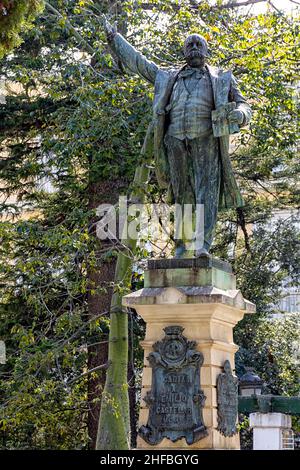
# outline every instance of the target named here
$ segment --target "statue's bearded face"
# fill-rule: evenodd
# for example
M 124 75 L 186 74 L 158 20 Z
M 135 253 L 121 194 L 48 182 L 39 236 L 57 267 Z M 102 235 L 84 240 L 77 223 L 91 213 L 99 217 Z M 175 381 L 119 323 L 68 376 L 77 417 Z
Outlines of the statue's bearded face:
M 205 60 L 208 55 L 208 45 L 205 39 L 201 36 L 197 34 L 193 34 L 187 38 L 184 44 L 184 55 L 187 62 L 190 66 L 196 67 L 200 67 L 205 64 Z

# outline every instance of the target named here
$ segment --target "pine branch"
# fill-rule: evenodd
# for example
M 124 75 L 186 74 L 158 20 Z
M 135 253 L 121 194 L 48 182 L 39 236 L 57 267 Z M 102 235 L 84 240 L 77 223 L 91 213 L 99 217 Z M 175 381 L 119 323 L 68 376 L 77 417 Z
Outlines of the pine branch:
M 105 364 L 103 364 L 95 367 L 83 373 L 79 376 L 67 382 L 67 385 L 69 385 L 73 383 L 90 374 L 100 370 L 105 370 L 109 368 L 110 363 L 109 361 Z
M 211 10 L 219 10 L 224 9 L 237 8 L 256 4 L 264 2 L 266 2 L 266 0 L 244 0 L 246 1 L 234 2 L 236 1 L 231 1 L 225 4 L 221 5 L 213 5 L 211 6 Z M 145 2 L 140 5 L 144 10 L 152 10 L 156 8 L 158 6 L 152 3 Z M 200 9 L 199 8 L 199 3 L 198 6 L 195 2 L 191 1 L 190 4 L 191 2 L 190 8 L 194 10 Z M 178 5 L 174 5 L 171 7 L 175 10 L 180 10 L 182 6 Z
M 70 22 L 69 20 L 64 17 L 61 13 L 48 2 L 45 2 L 45 6 L 54 14 L 59 18 L 64 20 L 66 25 L 69 30 L 79 42 L 83 44 L 85 48 L 90 54 L 94 55 L 95 53 L 94 49 L 90 46 L 90 45 L 80 34 Z

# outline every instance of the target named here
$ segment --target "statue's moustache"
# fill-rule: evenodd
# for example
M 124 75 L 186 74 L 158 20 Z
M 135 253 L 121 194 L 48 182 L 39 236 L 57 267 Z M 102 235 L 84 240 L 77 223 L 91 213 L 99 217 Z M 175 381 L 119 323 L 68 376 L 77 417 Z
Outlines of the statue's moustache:
M 188 58 L 197 57 L 203 58 L 205 57 L 201 51 L 197 50 L 193 50 L 186 54 L 187 59 Z

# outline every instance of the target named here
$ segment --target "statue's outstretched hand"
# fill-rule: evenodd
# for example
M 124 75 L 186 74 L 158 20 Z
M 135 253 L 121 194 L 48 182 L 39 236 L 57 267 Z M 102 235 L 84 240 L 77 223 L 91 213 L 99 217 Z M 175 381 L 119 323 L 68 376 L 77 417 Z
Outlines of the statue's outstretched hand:
M 106 32 L 107 39 L 110 43 L 112 41 L 117 33 L 117 23 L 115 22 L 113 26 L 107 19 L 105 15 L 103 15 L 103 25 Z

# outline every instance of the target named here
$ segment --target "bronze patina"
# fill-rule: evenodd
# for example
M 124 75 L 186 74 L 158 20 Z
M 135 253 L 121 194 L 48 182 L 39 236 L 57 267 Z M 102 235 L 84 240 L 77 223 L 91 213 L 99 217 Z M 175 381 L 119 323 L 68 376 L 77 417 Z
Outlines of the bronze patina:
M 154 352 L 151 352 L 147 358 L 152 369 L 152 384 L 151 391 L 146 394 L 144 400 L 149 408 L 149 416 L 147 424 L 139 428 L 139 434 L 148 444 L 155 445 L 161 442 L 163 438 L 167 438 L 174 442 L 182 438 L 186 439 L 187 444 L 191 444 L 205 437 L 207 433 L 202 416 L 202 410 L 205 400 L 204 394 L 200 387 L 200 368 L 203 362 L 203 356 L 201 352 L 196 351 L 196 342 L 187 340 L 182 334 L 184 329 L 180 326 L 169 326 L 164 328 L 165 336 L 162 340 L 153 345 Z
M 220 374 L 217 379 L 217 394 L 218 416 L 218 426 L 217 428 L 220 433 L 226 437 L 231 437 L 238 432 L 236 426 L 238 414 L 238 379 L 232 372 L 230 363 L 227 359 L 224 363 L 224 372 Z
M 154 85 L 153 119 L 148 129 L 141 154 L 148 160 L 154 157 L 157 180 L 162 188 L 168 188 L 171 201 L 181 207 L 190 204 L 194 207 L 202 207 L 204 215 L 201 227 L 193 225 L 196 236 L 201 232 L 203 241 L 200 248 L 193 243 L 188 246 L 178 226 L 179 236 L 176 241 L 175 257 L 199 256 L 207 254 L 212 244 L 218 210 L 225 208 L 242 207 L 244 203 L 234 175 L 229 155 L 229 136 L 236 133 L 250 122 L 251 109 L 240 91 L 236 80 L 231 71 L 226 71 L 208 64 L 208 43 L 199 33 L 188 36 L 184 45 L 184 55 L 186 63 L 183 67 L 163 68 L 149 60 L 132 46 L 127 41 L 105 18 L 104 23 L 109 44 L 123 66 L 128 71 L 139 75 Z

